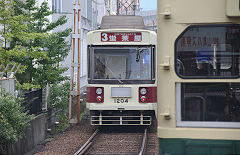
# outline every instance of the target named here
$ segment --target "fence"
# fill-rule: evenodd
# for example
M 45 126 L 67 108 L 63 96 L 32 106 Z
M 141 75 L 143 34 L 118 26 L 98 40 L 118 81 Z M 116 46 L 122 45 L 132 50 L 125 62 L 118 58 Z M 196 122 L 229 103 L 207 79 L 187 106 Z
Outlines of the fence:
M 37 115 L 37 114 L 41 113 L 42 109 L 42 89 L 39 89 L 39 90 L 27 92 L 28 93 L 24 93 L 24 101 L 22 105 L 25 107 L 29 114 L 33 114 Z
M 20 139 L 14 144 L 10 144 L 8 147 L 8 149 L 7 154 L 12 155 L 19 155 L 24 154 L 28 152 L 38 145 L 39 143 L 43 142 L 46 136 L 46 123 L 47 115 L 48 114 L 44 113 L 37 116 L 30 122 L 31 126 L 28 128 L 26 128 L 24 132 L 25 134 L 24 138 Z

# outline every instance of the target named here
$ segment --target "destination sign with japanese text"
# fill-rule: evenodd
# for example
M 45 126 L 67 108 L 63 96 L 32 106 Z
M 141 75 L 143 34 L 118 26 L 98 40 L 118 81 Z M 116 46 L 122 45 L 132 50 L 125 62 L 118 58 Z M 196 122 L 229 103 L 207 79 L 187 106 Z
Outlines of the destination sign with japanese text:
M 104 42 L 141 42 L 142 40 L 142 34 L 138 32 L 136 33 L 129 32 L 131 33 L 125 32 L 127 33 L 123 32 L 115 33 L 105 32 L 107 33 L 101 33 L 101 41 Z

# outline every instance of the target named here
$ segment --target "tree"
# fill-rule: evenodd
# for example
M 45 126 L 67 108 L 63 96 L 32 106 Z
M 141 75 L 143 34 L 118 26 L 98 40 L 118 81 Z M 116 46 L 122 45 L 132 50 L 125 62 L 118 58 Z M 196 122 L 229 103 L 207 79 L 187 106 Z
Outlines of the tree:
M 28 21 L 26 22 L 27 28 L 28 33 L 48 33 L 49 35 L 48 39 L 38 38 L 33 39 L 31 42 L 26 42 L 22 41 L 17 38 L 14 39 L 11 45 L 15 46 L 16 42 L 20 41 L 25 48 L 34 47 L 41 47 L 41 49 L 47 56 L 47 58 L 33 59 L 35 58 L 29 57 L 26 59 L 18 59 L 19 63 L 26 65 L 26 73 L 24 77 L 22 74 L 18 76 L 22 83 L 26 82 L 27 83 L 31 83 L 35 85 L 40 85 L 41 88 L 43 88 L 48 84 L 53 84 L 58 83 L 66 79 L 66 77 L 62 76 L 62 73 L 67 70 L 67 68 L 63 68 L 60 64 L 68 54 L 69 50 L 69 46 L 67 46 L 67 41 L 66 43 L 65 38 L 70 35 L 72 29 L 66 29 L 60 32 L 52 33 L 55 28 L 64 24 L 67 22 L 66 16 L 62 16 L 56 21 L 52 22 L 47 18 L 54 13 L 48 6 L 48 2 L 43 2 L 38 8 L 36 4 L 36 0 L 26 0 L 26 3 L 19 0 L 14 0 L 16 4 L 14 7 L 15 15 L 22 15 L 28 18 Z
M 3 28 L 0 28 L 0 64 L 4 69 L 7 65 L 11 65 L 18 64 L 20 63 L 14 60 L 17 59 L 23 59 L 28 55 L 35 58 L 38 57 L 46 57 L 46 54 L 40 51 L 38 47 L 34 47 L 26 48 L 21 45 L 21 42 L 29 42 L 30 40 L 34 40 L 35 38 L 39 38 L 43 39 L 48 37 L 43 33 L 31 33 L 27 32 L 27 26 L 23 24 L 26 22 L 27 18 L 22 15 L 13 15 L 13 7 L 14 3 L 10 0 L 3 0 L 1 1 L 0 2 L 0 26 Z M 9 48 L 9 45 L 13 38 L 17 38 L 18 42 L 17 42 Z M 22 65 L 20 71 L 21 72 L 25 71 L 26 66 Z M 30 48 L 33 52 L 30 55 Z M 7 75 L 7 70 L 6 73 Z

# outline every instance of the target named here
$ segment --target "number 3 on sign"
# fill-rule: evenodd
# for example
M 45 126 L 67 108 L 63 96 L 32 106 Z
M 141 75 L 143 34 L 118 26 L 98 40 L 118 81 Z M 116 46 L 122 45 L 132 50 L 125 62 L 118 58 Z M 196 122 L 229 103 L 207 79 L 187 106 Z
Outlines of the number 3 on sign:
M 108 35 L 106 33 L 102 33 L 102 35 L 101 40 L 105 42 L 108 41 Z

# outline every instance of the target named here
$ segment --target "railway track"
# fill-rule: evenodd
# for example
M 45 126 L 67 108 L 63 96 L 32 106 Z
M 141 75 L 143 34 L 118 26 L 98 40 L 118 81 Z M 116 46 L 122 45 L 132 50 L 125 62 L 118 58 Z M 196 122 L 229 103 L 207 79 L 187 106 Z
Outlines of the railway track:
M 135 154 L 144 155 L 146 150 L 147 144 L 147 140 L 148 136 L 147 135 L 148 131 L 147 128 L 144 128 L 144 133 L 142 128 L 124 127 L 119 127 L 121 128 L 111 129 L 97 129 L 81 148 L 73 155 L 93 154 L 91 155 L 98 154 Z
M 86 152 L 93 142 L 92 141 L 97 134 L 99 133 L 99 129 L 96 129 L 96 130 L 86 142 L 78 151 L 73 154 L 76 155 L 82 155 Z
M 81 154 L 93 154 L 91 155 L 108 154 L 106 155 L 112 154 L 116 155 L 120 154 L 133 155 L 139 154 L 142 145 L 143 133 L 145 128 L 137 126 L 128 127 L 124 126 L 120 127 L 113 127 L 113 126 L 105 128 L 99 128 L 102 130 L 95 130 L 99 127 L 90 125 L 89 120 L 85 120 L 82 124 L 76 126 L 59 135 L 58 138 L 52 140 L 44 144 L 43 148 L 39 150 L 35 150 L 36 155 L 47 155 L 45 154 L 57 155 L 61 154 L 63 155 L 76 154 L 74 153 Z M 145 145 L 147 155 L 154 155 L 158 154 L 158 150 L 159 146 L 158 145 L 157 128 L 156 119 L 154 119 L 152 125 L 148 127 L 147 136 L 146 147 Z M 90 136 L 93 139 L 88 140 Z M 95 136 L 91 136 L 95 132 Z M 80 149 L 81 146 L 85 146 L 84 147 Z
M 147 134 L 147 128 L 145 128 L 143 137 L 141 147 L 139 154 L 140 155 L 144 155 L 144 154 L 146 150 Z

